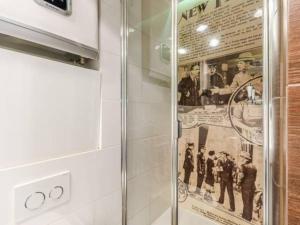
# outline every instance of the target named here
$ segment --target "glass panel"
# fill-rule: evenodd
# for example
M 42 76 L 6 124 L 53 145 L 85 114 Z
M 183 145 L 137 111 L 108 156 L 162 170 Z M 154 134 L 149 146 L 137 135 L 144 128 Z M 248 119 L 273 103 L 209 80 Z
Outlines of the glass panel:
M 207 224 L 238 225 L 263 225 L 264 154 L 263 141 L 263 15 L 263 0 L 180 0 L 178 6 L 178 113 L 183 125 L 182 134 L 178 144 L 179 170 L 178 185 L 179 225 Z
M 131 225 L 170 224 L 171 190 L 171 152 L 170 148 L 171 140 L 171 90 L 170 86 L 171 76 L 170 51 L 171 45 L 171 0 L 127 0 L 128 26 L 128 50 L 127 95 L 128 99 L 127 110 L 127 206 L 127 224 Z

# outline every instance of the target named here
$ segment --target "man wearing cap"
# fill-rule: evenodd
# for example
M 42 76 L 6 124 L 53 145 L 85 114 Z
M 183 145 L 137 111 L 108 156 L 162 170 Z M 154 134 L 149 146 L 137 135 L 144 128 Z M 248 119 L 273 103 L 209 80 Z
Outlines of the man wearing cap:
M 187 186 L 188 188 L 190 181 L 190 176 L 192 172 L 194 169 L 194 158 L 193 153 L 194 143 L 188 143 L 188 146 L 185 152 L 185 157 L 183 167 L 185 171 L 184 176 L 184 182 Z
M 185 77 L 179 82 L 178 87 L 178 92 L 181 93 L 180 102 L 179 100 L 179 105 L 190 106 L 196 106 L 200 105 L 200 99 L 199 95 L 200 87 L 200 78 L 199 80 L 200 73 L 200 69 L 199 65 L 195 64 L 196 65 L 193 65 L 189 74 L 189 76 Z
M 250 221 L 252 220 L 253 213 L 253 209 L 255 190 L 255 180 L 256 182 L 257 171 L 256 167 L 252 164 L 252 160 L 250 155 L 248 152 L 245 151 L 241 152 L 240 157 L 242 162 L 238 178 L 238 184 L 241 188 L 242 197 L 243 205 L 243 211 L 242 216 L 245 220 Z
M 221 175 L 220 173 L 221 178 L 220 185 L 220 196 L 218 201 L 220 204 L 224 204 L 225 192 L 226 187 L 227 189 L 227 190 L 229 198 L 230 208 L 229 210 L 233 212 L 234 210 L 235 212 L 235 201 L 233 191 L 233 180 L 234 164 L 229 158 L 229 154 L 225 152 L 223 154 L 223 159 L 224 160 L 220 161 L 220 165 L 222 168 Z
M 238 61 L 237 65 L 239 73 L 237 73 L 234 77 L 232 84 L 231 83 L 230 87 L 232 90 L 233 91 L 239 87 L 244 84 L 253 77 L 249 73 L 248 71 L 250 64 L 254 59 L 254 58 L 250 52 L 246 52 L 239 55 Z
M 255 77 L 251 74 L 249 72 L 250 63 L 254 61 L 255 58 L 254 57 L 251 52 L 244 52 L 246 53 L 241 53 L 238 58 L 237 67 L 239 72 L 235 75 L 231 84 L 230 87 L 226 88 L 220 88 L 222 89 L 216 88 L 211 91 L 216 94 L 217 93 L 221 95 L 228 94 L 232 93 L 233 92 L 239 87 L 247 82 L 251 79 Z

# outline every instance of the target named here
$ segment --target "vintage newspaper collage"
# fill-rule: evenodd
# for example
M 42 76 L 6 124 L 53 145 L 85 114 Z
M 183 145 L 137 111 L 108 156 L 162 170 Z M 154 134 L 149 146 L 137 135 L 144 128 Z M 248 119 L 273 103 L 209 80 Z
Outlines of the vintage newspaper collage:
M 183 134 L 179 141 L 179 191 L 178 195 L 180 208 L 206 217 L 214 221 L 218 224 L 231 225 L 263 225 L 263 219 L 264 156 L 263 149 L 263 44 L 262 0 L 187 0 L 179 2 L 178 19 L 179 58 L 178 79 L 178 91 L 179 117 L 183 125 Z

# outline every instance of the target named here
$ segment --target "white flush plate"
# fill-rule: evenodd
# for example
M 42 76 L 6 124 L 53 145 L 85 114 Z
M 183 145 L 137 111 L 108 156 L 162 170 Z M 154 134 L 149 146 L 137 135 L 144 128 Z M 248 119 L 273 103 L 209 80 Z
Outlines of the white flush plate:
M 38 215 L 52 208 L 63 204 L 70 200 L 70 171 L 66 171 L 61 173 L 39 179 L 26 183 L 18 185 L 14 187 L 14 216 L 17 223 Z

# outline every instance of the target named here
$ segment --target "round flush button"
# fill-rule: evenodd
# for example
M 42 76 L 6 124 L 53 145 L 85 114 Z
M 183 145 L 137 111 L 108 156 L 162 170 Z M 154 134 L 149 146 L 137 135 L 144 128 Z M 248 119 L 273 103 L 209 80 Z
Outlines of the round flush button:
M 42 192 L 36 192 L 28 196 L 25 202 L 25 208 L 29 210 L 36 210 L 42 207 L 42 206 L 45 202 L 46 198 L 45 194 Z
M 49 194 L 49 198 L 53 199 L 54 200 L 58 200 L 63 196 L 64 192 L 64 190 L 62 186 L 57 186 L 53 188 Z

